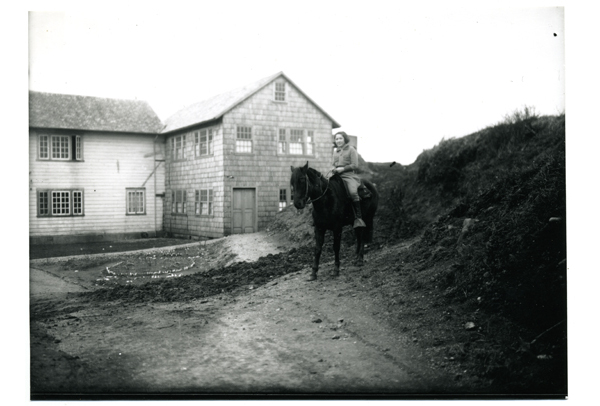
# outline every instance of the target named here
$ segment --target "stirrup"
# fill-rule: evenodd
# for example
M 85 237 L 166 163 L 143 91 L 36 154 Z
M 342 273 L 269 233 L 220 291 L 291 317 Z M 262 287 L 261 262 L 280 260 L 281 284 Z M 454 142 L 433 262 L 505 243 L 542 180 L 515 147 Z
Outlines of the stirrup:
M 366 226 L 366 225 L 362 219 L 360 218 L 356 218 L 354 222 L 353 228 L 367 227 Z

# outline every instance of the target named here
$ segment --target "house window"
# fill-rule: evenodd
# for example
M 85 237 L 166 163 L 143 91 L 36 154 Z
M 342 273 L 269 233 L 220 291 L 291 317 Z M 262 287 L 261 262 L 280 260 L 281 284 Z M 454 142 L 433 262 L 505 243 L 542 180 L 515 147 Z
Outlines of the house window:
M 52 159 L 67 160 L 69 159 L 69 152 L 70 154 L 69 145 L 69 138 L 71 137 L 65 136 L 51 136 L 52 143 L 51 154 Z
M 285 82 L 276 82 L 275 84 L 274 99 L 276 101 L 286 101 L 286 86 Z
M 287 205 L 287 190 L 285 189 L 280 189 L 279 192 L 279 211 L 282 211 Z
M 145 188 L 127 188 L 126 191 L 127 200 L 126 205 L 126 215 L 136 215 L 145 214 Z
M 80 191 L 73 191 L 73 215 L 82 215 L 83 213 L 83 193 Z
M 171 138 L 172 160 L 181 160 L 185 159 L 185 146 L 186 138 L 185 134 Z
M 196 156 L 207 155 L 213 155 L 213 128 L 209 128 L 194 132 L 194 148 Z
M 83 207 L 83 190 L 40 190 L 37 192 L 38 210 L 38 216 L 83 216 L 84 212 Z
M 83 160 L 83 144 L 81 136 L 57 135 L 44 135 L 39 135 L 39 159 L 46 160 L 59 160 L 63 161 L 72 160 L 78 161 Z
M 202 189 L 195 191 L 195 215 L 213 215 L 213 189 Z
M 40 135 L 39 140 L 39 146 L 40 150 L 39 151 L 39 158 L 42 159 L 47 159 L 49 158 L 48 151 L 48 138 L 50 138 L 46 135 Z
M 40 191 L 38 194 L 38 215 L 43 216 L 49 215 L 48 198 L 48 193 L 50 192 L 44 191 Z
M 177 214 L 187 214 L 186 207 L 186 190 L 172 190 L 172 213 Z
M 240 153 L 252 153 L 252 129 L 253 128 L 249 127 L 237 126 L 236 148 L 235 152 Z
M 286 129 L 279 129 L 278 148 L 278 154 L 301 155 L 313 155 L 314 151 L 314 131 L 311 130 L 307 131 L 300 129 L 293 129 L 289 130 L 289 135 L 287 135 Z
M 70 209 L 70 191 L 51 191 L 52 201 L 52 216 L 62 216 L 71 214 Z
M 77 160 L 81 160 L 82 158 L 82 147 L 81 138 L 80 136 L 76 136 L 74 137 L 75 145 L 75 159 Z

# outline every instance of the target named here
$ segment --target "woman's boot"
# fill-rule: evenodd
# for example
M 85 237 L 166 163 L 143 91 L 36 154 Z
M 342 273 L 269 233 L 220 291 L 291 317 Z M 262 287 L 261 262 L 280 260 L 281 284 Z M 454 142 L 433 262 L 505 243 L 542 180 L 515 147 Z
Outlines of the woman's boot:
M 366 227 L 366 225 L 362 219 L 362 215 L 361 211 L 360 200 L 356 201 L 352 201 L 352 205 L 355 217 L 353 228 L 364 227 Z

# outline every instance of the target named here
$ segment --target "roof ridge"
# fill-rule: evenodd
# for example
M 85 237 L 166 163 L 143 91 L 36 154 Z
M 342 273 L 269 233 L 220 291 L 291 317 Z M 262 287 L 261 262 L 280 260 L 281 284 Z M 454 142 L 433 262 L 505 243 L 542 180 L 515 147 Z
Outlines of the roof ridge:
M 141 99 L 122 98 L 114 97 L 110 97 L 96 96 L 65 93 L 49 92 L 33 90 L 28 90 L 30 94 L 33 93 L 49 95 L 57 96 L 76 97 L 95 99 L 109 100 L 128 101 L 139 103 L 144 103 L 148 104 L 148 101 Z
M 285 76 L 282 71 L 277 73 L 260 79 L 252 83 L 237 87 L 228 91 L 217 94 L 203 100 L 189 104 L 175 112 L 164 121 L 165 125 L 162 132 L 166 133 L 188 127 L 197 124 L 219 118 L 280 76 Z M 197 109 L 203 106 L 206 106 L 213 111 L 207 112 L 205 117 L 194 119 L 193 114 L 194 109 Z M 222 106 L 219 106 L 219 101 L 221 101 Z M 172 124 L 177 121 L 180 123 Z

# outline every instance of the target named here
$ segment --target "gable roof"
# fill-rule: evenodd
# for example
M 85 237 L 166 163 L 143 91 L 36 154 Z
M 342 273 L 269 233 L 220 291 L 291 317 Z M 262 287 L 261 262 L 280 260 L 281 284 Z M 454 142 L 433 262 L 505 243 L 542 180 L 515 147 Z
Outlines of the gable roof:
M 166 120 L 164 130 L 161 132 L 166 133 L 218 119 L 238 105 L 277 79 L 283 77 L 290 83 L 319 110 L 332 121 L 332 128 L 337 128 L 341 126 L 313 101 L 282 72 L 278 73 L 270 76 L 253 83 L 231 91 L 218 95 L 206 100 L 188 106 L 174 114 Z
M 161 121 L 146 101 L 114 99 L 84 96 L 29 91 L 29 127 L 44 128 L 120 132 L 145 133 L 155 134 L 160 132 L 163 127 Z

